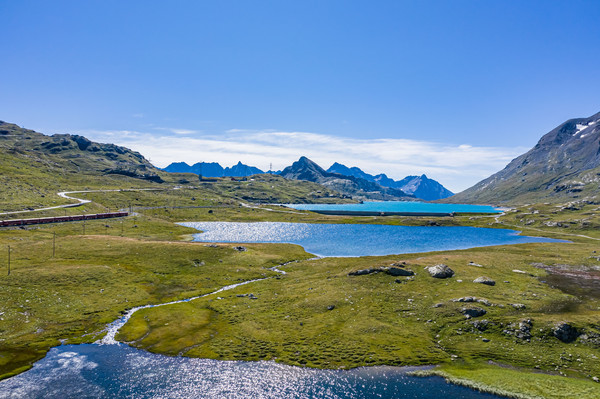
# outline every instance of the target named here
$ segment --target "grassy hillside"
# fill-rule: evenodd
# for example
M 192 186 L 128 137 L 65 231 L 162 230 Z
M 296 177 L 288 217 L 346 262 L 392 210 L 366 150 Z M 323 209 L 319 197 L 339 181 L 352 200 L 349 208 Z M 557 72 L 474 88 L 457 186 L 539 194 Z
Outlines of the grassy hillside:
M 195 200 L 179 201 L 179 205 L 193 206 L 204 203 L 220 202 L 235 203 L 242 201 L 251 202 L 349 202 L 338 193 L 315 183 L 307 182 L 289 181 L 277 176 L 259 175 L 246 181 L 236 181 L 226 178 L 208 182 L 200 182 L 197 175 L 181 173 L 168 173 L 155 168 L 139 153 L 111 144 L 94 143 L 81 136 L 71 135 L 60 135 L 48 136 L 0 121 L 0 186 L 0 212 L 5 212 L 67 204 L 73 201 L 56 196 L 56 192 L 71 190 L 96 190 L 153 188 L 158 190 L 139 194 L 135 203 L 144 206 L 166 205 L 175 198 L 182 200 L 181 196 L 172 197 L 169 190 L 175 187 L 186 187 L 197 191 L 191 195 Z M 113 208 L 124 205 L 115 200 L 118 195 L 110 194 L 106 207 Z

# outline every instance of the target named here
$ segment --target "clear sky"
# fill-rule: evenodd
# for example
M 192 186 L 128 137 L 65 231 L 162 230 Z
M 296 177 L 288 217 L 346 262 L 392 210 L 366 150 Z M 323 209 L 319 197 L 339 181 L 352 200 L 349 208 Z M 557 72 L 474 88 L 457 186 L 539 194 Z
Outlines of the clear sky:
M 336 1 L 332 0 L 270 1 L 20 1 L 0 0 L 0 51 L 0 119 L 46 133 L 79 133 L 100 141 L 109 141 L 133 147 L 162 168 L 172 161 L 218 161 L 225 166 L 240 160 L 263 169 L 284 167 L 303 154 L 328 167 L 335 160 L 373 173 L 384 172 L 398 180 L 408 174 L 426 173 L 457 192 L 502 168 L 510 159 L 534 145 L 541 136 L 568 118 L 590 116 L 600 110 L 600 1 L 509 1 Z

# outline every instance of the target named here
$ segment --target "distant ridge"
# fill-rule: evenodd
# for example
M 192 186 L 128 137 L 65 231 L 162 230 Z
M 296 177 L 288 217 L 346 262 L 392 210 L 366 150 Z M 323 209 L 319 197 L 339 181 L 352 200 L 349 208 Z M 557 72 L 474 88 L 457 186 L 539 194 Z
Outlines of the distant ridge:
M 184 162 L 174 162 L 162 170 L 173 173 L 193 173 L 207 177 L 243 177 L 258 174 L 264 174 L 265 172 L 255 167 L 246 165 L 240 162 L 233 166 L 224 168 L 218 163 L 214 162 L 210 163 L 204 162 L 199 162 L 191 166 Z
M 314 162 L 306 157 L 302 156 L 299 160 L 294 163 L 283 170 L 280 174 L 287 179 L 304 180 L 319 183 L 325 186 L 357 199 L 390 200 L 415 200 L 414 196 L 407 194 L 401 190 L 382 186 L 376 183 L 358 177 L 339 174 L 326 171 Z
M 374 176 L 363 171 L 359 168 L 355 167 L 348 167 L 336 162 L 326 171 L 336 173 L 348 176 L 353 176 L 377 183 L 382 186 L 399 189 L 418 198 L 428 201 L 441 199 L 449 197 L 454 194 L 437 181 L 430 179 L 424 174 L 420 176 L 408 176 L 399 181 L 395 181 L 384 174 L 379 174 Z
M 504 169 L 485 179 L 468 189 L 445 200 L 451 202 L 478 203 L 487 204 L 512 203 L 516 204 L 540 201 L 555 202 L 576 199 L 587 199 L 591 201 L 597 201 L 600 194 L 600 112 L 590 117 L 568 120 L 543 136 L 532 149 L 510 162 Z

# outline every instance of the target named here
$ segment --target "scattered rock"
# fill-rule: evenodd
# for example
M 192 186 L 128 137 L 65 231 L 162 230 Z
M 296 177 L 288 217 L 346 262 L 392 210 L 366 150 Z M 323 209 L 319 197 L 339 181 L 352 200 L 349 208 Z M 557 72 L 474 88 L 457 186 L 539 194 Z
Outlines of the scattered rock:
M 471 261 L 471 262 L 468 263 L 468 265 L 482 268 L 484 266 L 480 264 L 478 264 L 476 263 Z
M 476 329 L 479 331 L 485 331 L 490 323 L 488 320 L 484 319 L 480 320 L 476 320 L 471 322 L 471 323 L 475 329 Z
M 462 308 L 461 311 L 467 318 L 471 318 L 478 317 L 485 315 L 487 313 L 486 310 L 478 307 L 472 307 L 468 308 Z
M 335 308 L 335 305 L 329 305 L 327 308 L 327 310 L 331 311 L 332 310 Z
M 413 276 L 415 273 L 413 271 L 399 268 L 395 267 L 391 267 L 387 268 L 384 268 L 384 272 L 389 275 L 394 276 Z
M 490 339 L 486 338 L 482 338 L 482 342 L 487 342 L 485 343 L 490 342 Z
M 493 286 L 496 284 L 495 281 L 487 277 L 482 276 L 477 278 L 472 282 L 477 283 L 479 283 L 491 286 Z
M 216 244 L 206 244 L 203 246 L 207 247 L 212 248 L 216 248 L 220 247 Z
M 531 318 L 526 320 L 522 320 L 518 325 L 514 323 L 509 324 L 508 329 L 503 330 L 503 334 L 512 335 L 520 339 L 529 341 L 532 337 L 531 330 L 533 326 Z
M 516 303 L 512 304 L 508 304 L 517 310 L 522 310 L 526 309 L 526 305 L 519 303 Z
M 600 379 L 597 377 L 592 377 L 592 380 L 597 383 L 600 383 Z
M 408 263 L 404 261 L 399 262 L 391 263 L 390 266 L 397 267 L 404 267 L 409 264 Z
M 247 248 L 243 246 L 234 246 L 233 249 L 239 252 L 243 252 L 247 251 Z
M 512 272 L 517 273 L 524 274 L 528 274 L 527 272 L 517 269 L 513 269 Z
M 558 339 L 563 342 L 568 343 L 573 342 L 580 335 L 576 328 L 565 322 L 560 322 L 562 323 L 557 324 L 553 330 L 553 335 Z
M 454 271 L 444 264 L 439 264 L 427 268 L 427 271 L 430 273 L 431 277 L 443 279 L 451 277 L 454 275 Z
M 467 297 L 462 297 L 457 299 L 451 300 L 454 302 L 475 302 L 476 300 L 476 298 L 471 296 Z
M 377 268 L 371 268 L 369 269 L 364 269 L 351 272 L 348 273 L 349 276 L 357 276 L 366 275 L 370 274 L 377 273 L 381 270 Z
M 439 308 L 444 306 L 444 304 L 442 303 L 437 303 L 432 306 L 434 308 Z

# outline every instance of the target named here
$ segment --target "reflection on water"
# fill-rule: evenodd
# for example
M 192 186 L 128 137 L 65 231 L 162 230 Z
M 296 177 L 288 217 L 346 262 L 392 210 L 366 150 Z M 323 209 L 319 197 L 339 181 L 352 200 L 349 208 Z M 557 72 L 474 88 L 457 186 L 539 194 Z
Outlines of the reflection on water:
M 320 256 L 369 256 L 462 249 L 485 246 L 539 242 L 563 242 L 563 241 L 537 237 L 519 236 L 514 230 L 467 227 L 433 227 L 345 224 L 320 224 L 269 222 L 246 223 L 228 222 L 186 222 L 181 224 L 204 232 L 195 235 L 195 241 L 210 242 L 280 243 L 291 243 L 303 246 L 307 252 Z
M 498 398 L 461 387 L 448 384 L 441 378 L 422 378 L 407 376 L 404 369 L 393 367 L 379 367 L 361 368 L 347 371 L 300 368 L 269 362 L 222 361 L 157 355 L 135 349 L 122 344 L 114 345 L 69 345 L 53 348 L 45 358 L 35 364 L 33 369 L 17 376 L 0 382 L 0 398 L 220 398 L 325 398 L 329 399 L 346 398 Z

